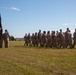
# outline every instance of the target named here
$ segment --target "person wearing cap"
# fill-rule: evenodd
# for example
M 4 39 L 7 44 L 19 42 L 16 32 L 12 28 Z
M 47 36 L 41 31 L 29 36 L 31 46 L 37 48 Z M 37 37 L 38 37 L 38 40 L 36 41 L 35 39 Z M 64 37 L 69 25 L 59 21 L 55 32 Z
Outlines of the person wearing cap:
M 66 49 L 69 44 L 70 48 L 73 48 L 72 43 L 72 37 L 71 32 L 68 27 L 67 30 L 65 33 L 65 48 L 66 46 Z
M 42 41 L 42 34 L 41 30 L 39 30 L 38 35 L 38 43 L 41 47 Z
M 4 44 L 5 48 L 8 48 L 9 46 L 9 34 L 7 30 L 6 29 L 4 35 L 3 33 Z
M 76 28 L 75 31 L 73 34 L 73 41 L 74 39 L 73 48 L 74 48 L 76 44 Z
M 47 38 L 46 43 L 46 47 L 52 47 L 52 37 L 50 31 L 47 31 L 47 37 L 46 35 Z
M 46 44 L 47 36 L 46 35 L 46 31 L 43 31 L 41 43 L 41 47 L 45 46 Z
M 64 33 L 63 35 L 62 29 L 60 29 L 59 36 L 59 48 L 63 47 L 64 49 L 65 42 Z

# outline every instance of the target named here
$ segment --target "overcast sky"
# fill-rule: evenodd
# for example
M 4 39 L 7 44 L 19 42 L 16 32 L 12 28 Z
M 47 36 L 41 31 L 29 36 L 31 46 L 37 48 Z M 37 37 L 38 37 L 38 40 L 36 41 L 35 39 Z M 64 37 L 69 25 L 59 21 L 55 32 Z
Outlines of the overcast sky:
M 43 33 L 44 29 L 46 31 L 50 30 L 50 31 L 54 30 L 56 31 L 58 30 L 59 32 L 59 29 L 63 29 L 63 31 L 66 31 L 66 28 L 69 27 L 72 33 L 75 30 L 76 26 L 76 0 L 0 0 L 0 11 L 2 19 L 2 22 L 3 30 L 7 29 L 9 32 L 9 34 L 14 36 L 15 37 L 24 37 L 25 33 L 34 33 L 39 31 L 39 29 L 41 29 Z

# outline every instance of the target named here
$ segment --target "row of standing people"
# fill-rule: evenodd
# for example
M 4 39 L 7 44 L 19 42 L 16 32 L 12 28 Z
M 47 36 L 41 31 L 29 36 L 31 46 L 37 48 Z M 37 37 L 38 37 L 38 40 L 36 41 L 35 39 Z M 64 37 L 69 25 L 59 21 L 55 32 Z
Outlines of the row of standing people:
M 34 32 L 31 37 L 30 32 L 27 36 L 27 34 L 25 34 L 24 39 L 25 41 L 24 46 L 27 45 L 25 46 L 30 46 L 28 45 L 33 46 L 39 46 L 40 44 L 41 47 L 46 46 L 46 47 L 50 47 L 53 48 L 51 47 L 62 48 L 60 47 L 65 48 L 67 48 L 69 45 L 70 48 L 74 48 L 74 47 L 76 43 L 76 28 L 74 34 L 73 35 L 74 43 L 72 43 L 72 35 L 70 30 L 69 29 L 68 27 L 66 31 L 67 32 L 63 32 L 61 28 L 59 33 L 57 30 L 57 32 L 53 31 L 52 32 L 48 31 L 47 30 L 47 34 L 46 31 L 42 31 L 44 32 L 42 34 L 40 29 L 39 32 L 34 34 Z
M 7 30 L 6 29 L 4 34 L 1 35 L 3 36 L 0 36 L 0 48 L 2 48 L 3 44 L 3 40 L 4 42 L 4 47 L 7 48 L 8 48 L 9 44 L 9 34 Z

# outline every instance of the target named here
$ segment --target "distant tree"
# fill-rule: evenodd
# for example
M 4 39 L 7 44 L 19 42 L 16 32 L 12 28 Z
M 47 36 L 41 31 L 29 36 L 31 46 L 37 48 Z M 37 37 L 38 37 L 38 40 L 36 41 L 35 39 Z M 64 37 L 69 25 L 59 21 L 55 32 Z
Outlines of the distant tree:
M 11 35 L 9 38 L 10 41 L 14 41 L 15 40 L 14 36 Z

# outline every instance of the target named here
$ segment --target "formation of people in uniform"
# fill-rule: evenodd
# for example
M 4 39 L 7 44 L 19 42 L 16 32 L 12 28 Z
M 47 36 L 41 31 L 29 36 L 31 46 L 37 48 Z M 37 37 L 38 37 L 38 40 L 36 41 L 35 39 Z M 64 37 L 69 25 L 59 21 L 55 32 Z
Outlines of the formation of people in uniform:
M 42 33 L 40 29 L 39 32 L 32 33 L 32 35 L 29 34 L 31 33 L 25 34 L 24 38 L 25 44 L 24 42 L 24 46 L 34 46 L 47 47 L 54 48 L 52 47 L 61 48 L 67 48 L 69 46 L 71 49 L 75 47 L 76 43 L 76 28 L 75 31 L 73 34 L 73 38 L 71 32 L 71 31 L 68 27 L 64 33 L 61 28 L 60 31 L 50 31 L 52 32 L 48 31 L 46 31 L 48 32 L 44 31 Z M 3 32 L 1 20 L 1 13 L 0 15 L 0 48 L 2 48 L 3 44 L 3 40 L 4 42 L 5 49 L 6 48 L 8 48 L 9 44 L 9 34 L 7 30 L 6 29 L 4 34 L 1 32 Z
M 71 49 L 75 47 L 76 43 L 76 28 L 75 31 L 73 34 L 73 38 L 71 32 L 69 28 L 68 27 L 64 33 L 61 28 L 59 32 L 57 31 L 51 31 L 51 32 L 49 31 L 45 32 L 47 31 L 43 31 L 43 34 L 40 29 L 39 32 L 33 33 L 32 34 L 31 36 L 30 33 L 26 34 L 25 34 L 24 38 L 25 44 L 24 42 L 24 46 L 34 46 L 47 47 L 54 48 L 52 47 L 61 48 L 67 48 L 69 46 Z

